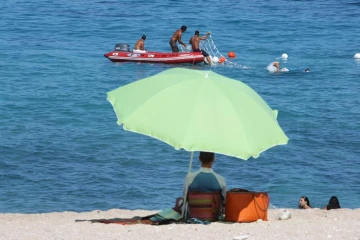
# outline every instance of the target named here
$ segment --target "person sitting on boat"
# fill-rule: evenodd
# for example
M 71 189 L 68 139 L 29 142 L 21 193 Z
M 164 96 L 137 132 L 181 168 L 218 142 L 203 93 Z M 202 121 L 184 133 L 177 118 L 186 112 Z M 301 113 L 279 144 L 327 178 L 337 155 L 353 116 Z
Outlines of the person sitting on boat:
M 207 62 L 208 60 L 209 65 L 213 65 L 212 64 L 211 58 L 207 52 L 199 48 L 199 44 L 201 40 L 206 40 L 210 34 L 210 32 L 208 32 L 205 36 L 201 37 L 199 36 L 199 32 L 197 29 L 194 36 L 190 38 L 189 43 L 192 47 L 192 51 L 195 52 L 200 52 L 202 53 L 205 58 L 206 56 Z
M 142 35 L 142 38 L 138 40 L 135 44 L 133 51 L 135 53 L 145 53 L 146 51 L 144 46 L 144 42 L 146 38 L 146 36 L 144 35 Z
M 172 52 L 179 52 L 179 47 L 178 49 L 177 42 L 178 42 L 186 48 L 187 47 L 185 43 L 183 43 L 181 39 L 182 35 L 182 33 L 186 31 L 187 28 L 184 24 L 181 28 L 181 29 L 176 30 L 170 40 L 169 43 L 172 50 Z

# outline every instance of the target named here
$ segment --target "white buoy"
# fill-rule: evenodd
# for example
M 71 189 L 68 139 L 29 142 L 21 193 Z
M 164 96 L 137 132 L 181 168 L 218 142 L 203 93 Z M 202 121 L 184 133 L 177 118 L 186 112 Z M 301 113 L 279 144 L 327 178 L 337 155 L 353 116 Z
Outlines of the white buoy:
M 282 54 L 282 59 L 287 59 L 288 57 L 289 56 L 285 53 Z
M 289 72 L 289 69 L 285 68 L 283 68 L 279 71 L 284 72 Z
M 360 53 L 356 53 L 354 56 L 355 59 L 360 59 Z
M 219 58 L 215 56 L 215 57 L 212 58 L 212 62 L 214 63 L 218 63 L 219 62 Z

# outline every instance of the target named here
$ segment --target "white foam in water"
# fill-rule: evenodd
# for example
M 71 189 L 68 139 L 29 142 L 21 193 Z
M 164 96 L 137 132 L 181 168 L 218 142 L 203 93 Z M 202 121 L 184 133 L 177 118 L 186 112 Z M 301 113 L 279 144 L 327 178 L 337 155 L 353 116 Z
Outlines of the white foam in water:
M 285 53 L 282 54 L 282 59 L 287 59 L 288 57 L 289 56 Z
M 360 59 L 360 53 L 356 53 L 354 56 L 355 59 Z
M 285 68 L 283 68 L 279 71 L 284 72 L 289 72 L 289 69 Z

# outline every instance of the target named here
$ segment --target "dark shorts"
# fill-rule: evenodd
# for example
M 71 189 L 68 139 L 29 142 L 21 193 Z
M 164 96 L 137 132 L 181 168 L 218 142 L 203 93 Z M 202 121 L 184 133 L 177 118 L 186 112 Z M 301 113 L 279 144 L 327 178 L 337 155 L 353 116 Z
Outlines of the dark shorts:
M 170 40 L 169 43 L 172 50 L 172 52 L 179 52 L 179 49 L 175 41 Z
M 198 49 L 195 49 L 194 52 L 201 52 L 205 58 L 206 57 L 210 55 L 206 52 L 206 51 Z

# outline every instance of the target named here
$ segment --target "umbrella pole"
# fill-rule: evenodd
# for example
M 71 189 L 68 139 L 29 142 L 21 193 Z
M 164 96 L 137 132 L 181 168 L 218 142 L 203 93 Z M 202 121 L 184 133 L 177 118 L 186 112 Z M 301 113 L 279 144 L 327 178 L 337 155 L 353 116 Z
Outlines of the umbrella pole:
M 185 212 L 187 212 L 188 205 L 187 202 L 187 198 L 188 188 L 187 185 L 184 191 L 183 202 L 182 215 L 183 220 L 184 218 Z M 192 168 L 192 164 L 194 152 L 192 150 L 191 154 L 190 161 L 189 165 L 188 174 L 190 173 Z
M 191 154 L 189 166 L 188 173 L 190 173 L 192 169 L 192 164 L 194 152 L 191 152 Z

